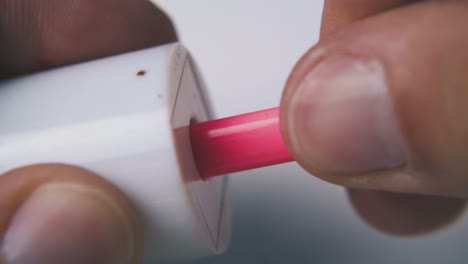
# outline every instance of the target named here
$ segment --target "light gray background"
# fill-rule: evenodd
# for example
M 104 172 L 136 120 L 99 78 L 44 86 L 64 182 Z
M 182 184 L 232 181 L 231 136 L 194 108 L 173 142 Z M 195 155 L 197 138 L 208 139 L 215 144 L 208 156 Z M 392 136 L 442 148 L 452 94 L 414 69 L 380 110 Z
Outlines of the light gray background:
M 189 263 L 358 263 L 468 263 L 468 217 L 463 218 L 456 225 L 436 234 L 419 238 L 407 239 L 391 237 L 380 233 L 366 226 L 353 211 L 342 188 L 331 185 L 308 175 L 295 164 L 288 164 L 231 175 L 231 182 L 234 213 L 233 240 L 230 248 L 224 255 Z M 318 40 L 319 26 L 323 2 L 315 0 L 295 0 L 291 1 L 269 0 L 239 0 L 235 1 L 207 0 L 154 0 L 171 15 L 177 26 L 182 41 L 189 49 L 198 63 L 206 81 L 218 117 L 222 117 L 277 106 L 284 83 L 296 60 Z

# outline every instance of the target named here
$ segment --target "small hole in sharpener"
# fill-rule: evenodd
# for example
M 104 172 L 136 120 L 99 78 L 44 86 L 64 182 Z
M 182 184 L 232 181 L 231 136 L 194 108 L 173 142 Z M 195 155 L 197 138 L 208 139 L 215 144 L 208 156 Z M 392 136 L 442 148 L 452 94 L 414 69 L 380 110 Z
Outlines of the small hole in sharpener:
M 135 74 L 138 76 L 142 76 L 146 75 L 146 70 L 140 70 Z

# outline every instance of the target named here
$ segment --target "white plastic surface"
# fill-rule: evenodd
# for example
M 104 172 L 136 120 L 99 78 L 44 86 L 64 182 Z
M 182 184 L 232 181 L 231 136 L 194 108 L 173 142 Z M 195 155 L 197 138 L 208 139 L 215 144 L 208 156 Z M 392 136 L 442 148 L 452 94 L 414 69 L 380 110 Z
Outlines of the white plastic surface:
M 190 259 L 222 252 L 229 242 L 230 225 L 229 204 L 226 199 L 226 179 L 221 177 L 205 182 L 200 179 L 192 157 L 188 128 L 191 118 L 201 121 L 209 118 L 209 111 L 203 93 L 203 88 L 193 64 L 184 48 L 177 43 L 102 59 L 10 80 L 0 83 L 0 173 L 24 165 L 48 162 L 59 162 L 82 166 L 108 179 L 124 192 L 136 205 L 143 217 L 145 232 L 145 260 L 149 262 L 156 260 Z

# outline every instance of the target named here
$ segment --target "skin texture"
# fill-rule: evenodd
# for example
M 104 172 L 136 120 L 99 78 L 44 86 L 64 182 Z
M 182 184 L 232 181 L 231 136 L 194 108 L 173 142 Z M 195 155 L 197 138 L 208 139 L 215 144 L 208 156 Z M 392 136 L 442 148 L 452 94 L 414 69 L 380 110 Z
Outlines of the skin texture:
M 324 4 L 321 29 L 321 38 L 325 38 L 329 35 L 331 35 L 343 28 L 356 21 L 396 8 L 416 1 L 412 0 L 382 0 L 378 1 L 364 0 L 353 0 L 347 1 L 331 0 L 327 0 Z
M 464 1 L 374 1 L 358 0 L 348 1 L 328 0 L 325 5 L 321 37 L 321 41 L 304 55 L 293 70 L 286 86 L 281 105 L 282 130 L 293 155 L 306 170 L 327 181 L 347 187 L 350 198 L 358 213 L 369 223 L 384 232 L 403 235 L 418 234 L 429 232 L 452 223 L 465 209 L 465 199 L 468 195 L 468 149 L 468 128 L 466 120 L 468 94 L 467 83 L 468 55 L 466 48 L 468 41 L 466 30 L 468 2 Z M 322 144 L 328 135 L 322 135 L 320 129 L 309 135 L 308 142 L 314 142 L 314 150 L 305 153 L 297 146 L 308 144 L 297 139 L 299 131 L 291 129 L 289 120 L 296 106 L 292 99 L 306 76 L 328 59 L 341 56 L 357 58 L 364 61 L 378 61 L 383 69 L 395 118 L 404 146 L 404 164 L 392 168 L 356 171 L 338 170 L 332 165 L 350 161 L 329 150 L 343 148 L 333 142 Z M 354 130 L 345 123 L 333 127 L 340 140 L 347 142 L 355 140 Z M 398 193 L 414 193 L 413 195 Z
M 75 167 L 59 164 L 42 164 L 17 169 L 0 176 L 0 263 L 65 263 L 74 260 L 78 263 L 141 263 L 143 245 L 142 232 L 137 213 L 133 206 L 121 192 L 104 180 L 91 172 Z M 177 37 L 174 26 L 167 15 L 148 1 L 138 0 L 72 0 L 56 1 L 0 0 L 0 79 L 66 65 L 176 41 Z M 31 246 L 35 249 L 23 253 L 20 248 L 25 244 L 18 238 L 24 226 L 39 226 L 29 234 L 47 234 L 50 241 L 57 241 L 57 251 L 42 243 Z M 37 215 L 38 221 L 27 224 L 31 214 Z M 64 202 L 72 203 L 73 207 L 65 206 Z M 78 213 L 68 210 L 74 207 Z M 56 196 L 63 197 L 55 200 Z
M 41 233 L 47 234 L 49 241 L 54 240 L 55 236 L 65 232 L 68 238 L 58 240 L 62 243 L 71 239 L 72 246 L 82 246 L 75 251 L 88 255 L 83 261 L 98 263 L 116 263 L 110 255 L 102 256 L 101 252 L 97 252 L 92 248 L 98 248 L 104 251 L 106 247 L 97 242 L 111 244 L 112 242 L 103 237 L 107 235 L 96 236 L 96 232 L 114 225 L 113 234 L 123 233 L 115 237 L 121 240 L 115 250 L 124 250 L 129 247 L 131 252 L 128 263 L 140 263 L 142 255 L 142 246 L 143 235 L 136 211 L 122 193 L 106 181 L 90 172 L 79 168 L 60 164 L 44 164 L 25 167 L 8 172 L 0 177 L 1 181 L 0 206 L 2 213 L 0 220 L 0 237 L 4 237 L 9 227 L 15 223 L 14 218 L 15 214 L 30 201 L 32 196 L 37 190 L 46 186 L 71 186 L 93 191 L 82 197 L 78 197 L 81 201 L 74 201 L 75 210 L 81 209 L 81 215 L 74 216 L 87 228 L 75 227 L 68 229 L 70 220 L 66 214 L 73 215 L 68 211 L 55 210 L 55 216 L 47 217 L 49 222 L 41 226 Z M 56 259 L 73 263 L 74 253 L 71 249 L 59 248 L 68 252 L 68 256 L 44 256 L 44 259 Z M 47 206 L 39 204 L 34 209 L 36 215 L 29 217 L 39 222 Z M 94 209 L 92 204 L 101 203 L 101 197 L 105 197 L 106 203 L 110 203 L 111 211 L 106 206 L 100 206 Z M 83 240 L 76 235 L 82 232 L 87 234 Z M 36 256 L 45 254 L 40 252 L 29 252 Z M 63 193 L 61 199 L 65 199 L 71 194 Z M 3 248 L 8 245 L 8 239 L 4 239 Z M 35 263 L 45 263 L 45 261 L 37 259 Z M 84 202 L 84 206 L 77 207 L 79 203 Z M 109 254 L 119 255 L 116 251 Z M 70 188 L 63 190 L 70 193 Z M 39 242 L 35 247 L 41 247 Z M 98 195 L 90 195 L 95 192 Z M 119 222 L 115 220 L 121 218 Z M 106 222 L 101 222 L 102 218 Z M 62 226 L 66 229 L 61 230 Z M 130 246 L 125 245 L 129 242 Z
M 148 1 L 140 0 L 133 1 L 125 0 L 110 1 L 76 0 L 54 1 L 0 0 L 0 31 L 1 35 L 0 54 L 2 61 L 0 65 L 0 77 L 3 77 L 65 65 L 158 45 L 175 41 L 177 37 L 174 27 L 167 15 Z

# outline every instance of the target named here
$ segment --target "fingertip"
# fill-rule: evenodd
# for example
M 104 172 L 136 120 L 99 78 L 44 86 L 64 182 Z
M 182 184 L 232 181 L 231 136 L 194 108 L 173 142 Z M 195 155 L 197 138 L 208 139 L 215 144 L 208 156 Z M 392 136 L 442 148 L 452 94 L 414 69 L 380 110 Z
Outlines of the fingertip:
M 402 140 L 392 106 L 392 99 L 389 93 L 385 70 L 381 62 L 375 59 L 334 52 L 320 57 L 306 54 L 304 58 L 315 60 L 320 59 L 316 62 L 300 62 L 291 76 L 297 80 L 288 82 L 286 89 L 288 94 L 283 101 L 283 126 L 290 148 L 298 161 L 306 167 L 317 171 L 322 175 L 356 175 L 373 171 L 392 169 L 405 165 L 406 159 Z M 305 72 L 301 74 L 294 73 L 297 72 Z
M 57 164 L 31 166 L 17 169 L 0 177 L 0 190 L 2 205 L 2 215 L 0 219 L 0 223 L 4 223 L 0 233 L 3 238 L 0 251 L 8 263 L 135 263 L 139 263 L 142 256 L 142 233 L 138 218 L 133 207 L 120 192 L 105 181 L 88 171 L 75 167 Z M 41 243 L 46 236 L 48 243 Z
M 466 32 L 462 26 L 466 20 L 464 13 L 468 7 L 464 2 L 455 1 L 443 2 L 423 1 L 415 4 L 389 11 L 355 23 L 321 41 L 300 60 L 292 72 L 286 85 L 281 104 L 281 120 L 282 130 L 289 148 L 294 157 L 306 170 L 323 179 L 349 187 L 461 197 L 467 197 L 466 166 L 466 123 L 459 120 L 467 112 L 466 101 L 467 95 L 462 87 L 466 82 L 466 75 L 461 73 L 466 67 L 466 53 L 464 47 L 468 40 Z M 434 37 L 433 30 L 443 32 L 443 36 Z

